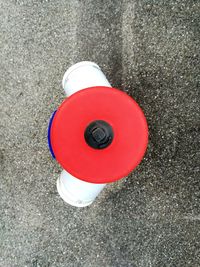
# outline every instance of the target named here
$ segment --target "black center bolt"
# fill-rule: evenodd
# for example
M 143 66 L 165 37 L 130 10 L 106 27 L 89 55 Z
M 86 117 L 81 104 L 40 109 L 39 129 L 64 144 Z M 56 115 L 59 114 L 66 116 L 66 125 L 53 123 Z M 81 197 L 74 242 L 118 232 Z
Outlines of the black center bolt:
M 108 147 L 112 142 L 114 135 L 112 127 L 106 122 L 101 120 L 97 120 L 89 124 L 85 131 L 84 136 L 87 143 L 87 144 L 93 148 L 98 149 L 102 149 Z

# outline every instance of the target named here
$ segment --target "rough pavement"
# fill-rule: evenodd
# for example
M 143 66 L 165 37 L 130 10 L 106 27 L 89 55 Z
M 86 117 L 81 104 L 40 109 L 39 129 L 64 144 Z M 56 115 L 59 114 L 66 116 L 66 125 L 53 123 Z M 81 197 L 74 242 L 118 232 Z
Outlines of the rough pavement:
M 200 24 L 200 2 L 195 0 L 171 1 L 142 0 L 138 1 L 94 0 L 87 1 L 69 0 L 40 1 L 32 0 L 0 0 L 0 167 L 0 266 L 7 267 L 156 267 L 168 266 L 195 267 L 200 266 L 200 182 L 199 178 L 200 140 L 199 54 Z M 56 190 L 56 180 L 60 172 L 59 166 L 52 160 L 48 150 L 46 136 L 49 117 L 65 97 L 60 83 L 67 67 L 81 60 L 91 60 L 100 65 L 113 85 L 128 93 L 137 100 L 147 116 L 150 134 L 149 146 L 145 158 L 138 168 L 127 178 L 107 187 L 92 206 L 80 209 L 69 206 L 60 199 Z

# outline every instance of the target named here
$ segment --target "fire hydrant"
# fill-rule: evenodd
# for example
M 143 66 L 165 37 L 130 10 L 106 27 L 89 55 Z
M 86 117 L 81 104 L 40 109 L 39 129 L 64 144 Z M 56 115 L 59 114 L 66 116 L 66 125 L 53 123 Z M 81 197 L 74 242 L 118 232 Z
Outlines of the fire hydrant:
M 112 87 L 98 65 L 92 62 L 84 61 L 74 65 L 67 70 L 63 78 L 62 85 L 67 97 L 59 107 L 53 114 L 50 120 L 48 132 L 48 137 L 49 147 L 53 157 L 59 162 L 63 169 L 61 174 L 57 181 L 57 190 L 63 200 L 73 206 L 82 207 L 90 205 L 101 191 L 107 184 L 118 180 L 128 175 L 141 161 L 146 151 L 148 140 L 148 129 L 146 119 L 139 105 L 129 96 L 124 92 Z

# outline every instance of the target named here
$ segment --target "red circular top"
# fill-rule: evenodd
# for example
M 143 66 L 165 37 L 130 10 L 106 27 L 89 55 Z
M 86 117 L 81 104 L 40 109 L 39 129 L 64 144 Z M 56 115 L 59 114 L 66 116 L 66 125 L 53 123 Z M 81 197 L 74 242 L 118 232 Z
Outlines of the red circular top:
M 143 157 L 147 146 L 148 138 L 148 131 L 146 119 L 141 109 L 135 101 L 125 93 L 117 89 L 108 87 L 95 87 L 83 89 L 74 94 L 65 100 L 58 109 L 53 120 L 50 133 L 51 143 L 56 159 L 64 169 L 74 176 L 82 180 L 93 183 L 106 183 L 115 181 L 126 176 L 139 164 Z M 84 137 L 85 130 L 89 124 L 96 120 L 104 120 L 112 126 L 114 134 L 114 138 L 111 144 L 107 147 L 103 149 L 94 149 L 87 144 Z

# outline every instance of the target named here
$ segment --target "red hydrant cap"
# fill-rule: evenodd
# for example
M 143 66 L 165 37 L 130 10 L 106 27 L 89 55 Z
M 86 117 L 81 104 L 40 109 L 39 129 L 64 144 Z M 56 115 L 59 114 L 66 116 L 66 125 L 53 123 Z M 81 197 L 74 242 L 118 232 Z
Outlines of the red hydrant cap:
M 146 119 L 139 105 L 130 97 L 126 93 L 114 88 L 97 86 L 99 87 L 87 88 L 79 91 L 68 98 L 61 104 L 56 113 L 52 123 L 50 135 L 52 148 L 56 159 L 64 169 L 74 176 L 84 181 L 94 183 L 104 183 L 113 182 L 126 176 L 140 163 L 145 153 L 148 141 L 148 129 Z

